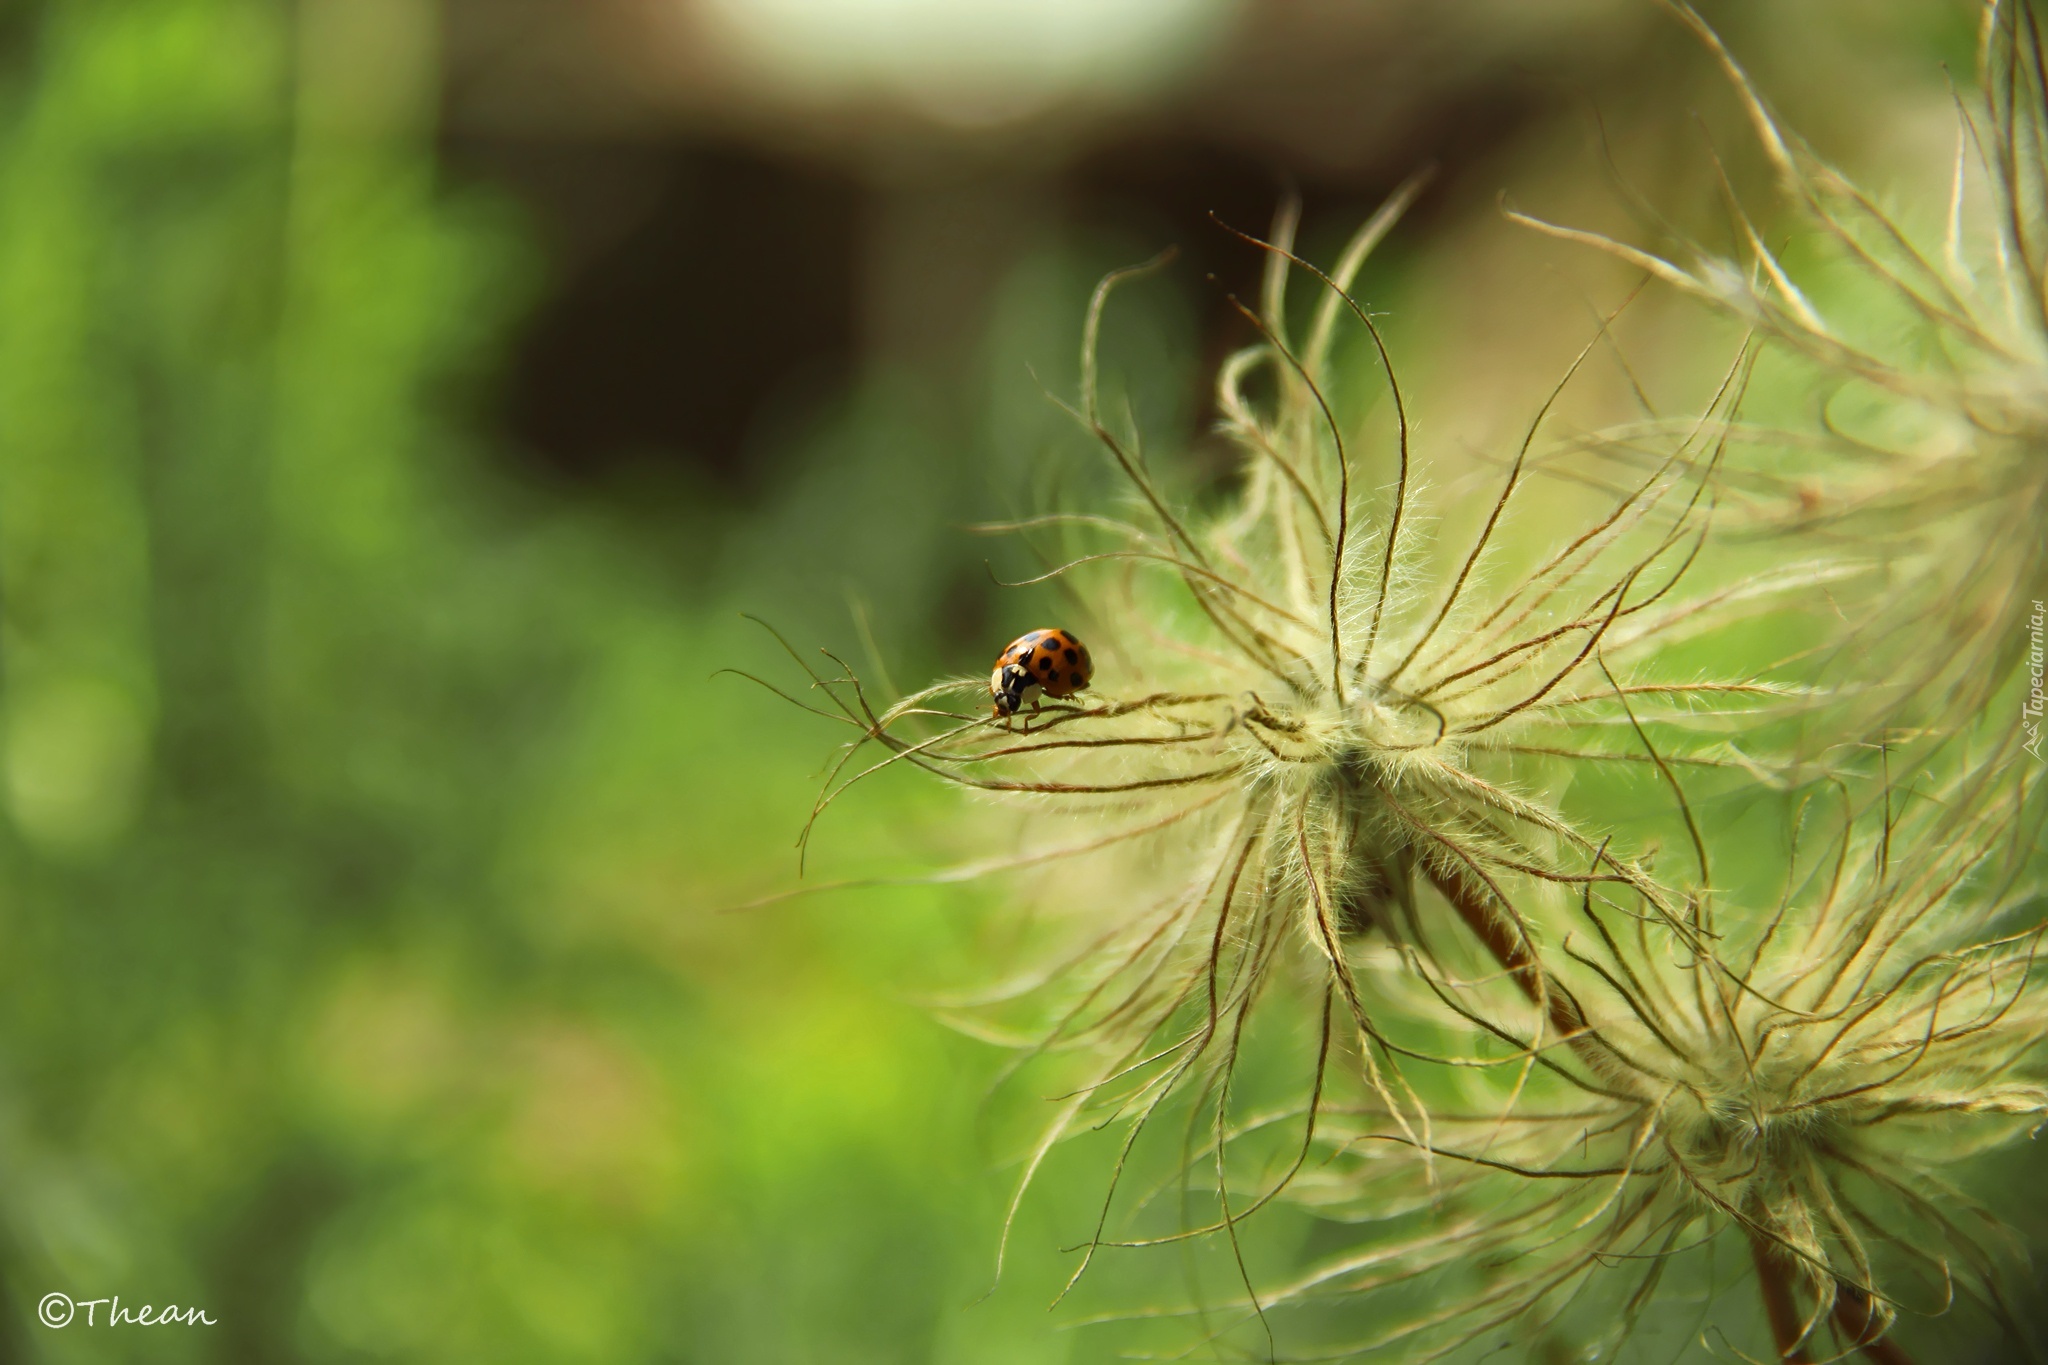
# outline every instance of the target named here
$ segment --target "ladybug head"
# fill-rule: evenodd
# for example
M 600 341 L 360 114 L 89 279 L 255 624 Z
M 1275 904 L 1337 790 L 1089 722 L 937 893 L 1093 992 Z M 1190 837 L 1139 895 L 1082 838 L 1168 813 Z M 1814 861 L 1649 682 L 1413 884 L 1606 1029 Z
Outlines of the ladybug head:
M 991 697 L 995 715 L 999 718 L 1013 715 L 1022 704 L 1024 690 L 1035 683 L 1028 671 L 1017 663 L 1008 663 L 998 669 L 991 681 Z

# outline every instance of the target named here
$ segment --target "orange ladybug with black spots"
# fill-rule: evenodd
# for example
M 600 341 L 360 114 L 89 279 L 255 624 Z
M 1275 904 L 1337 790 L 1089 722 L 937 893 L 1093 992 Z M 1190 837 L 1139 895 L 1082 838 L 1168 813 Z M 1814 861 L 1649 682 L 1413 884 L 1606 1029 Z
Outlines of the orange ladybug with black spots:
M 1009 719 L 1028 701 L 1036 713 L 1039 693 L 1057 699 L 1067 698 L 1088 687 L 1092 678 L 1092 662 L 1086 647 L 1066 629 L 1047 628 L 1029 632 L 1012 642 L 996 660 L 991 676 L 990 689 L 994 718 Z

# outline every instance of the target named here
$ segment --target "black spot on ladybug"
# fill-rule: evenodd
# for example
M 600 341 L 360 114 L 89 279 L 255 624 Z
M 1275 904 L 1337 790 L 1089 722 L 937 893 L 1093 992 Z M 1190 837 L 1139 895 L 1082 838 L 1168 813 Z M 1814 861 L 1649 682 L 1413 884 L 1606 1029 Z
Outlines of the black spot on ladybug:
M 1084 680 L 1083 675 L 1077 671 L 1071 674 L 1071 681 L 1074 686 L 1079 687 L 1084 684 Z
M 1075 649 L 1070 647 L 1065 649 L 1064 653 L 1066 661 L 1069 665 L 1075 664 L 1078 660 L 1078 655 Z
M 1050 653 L 1039 657 L 1038 666 L 1042 671 L 1050 673 L 1054 667 L 1054 661 Z

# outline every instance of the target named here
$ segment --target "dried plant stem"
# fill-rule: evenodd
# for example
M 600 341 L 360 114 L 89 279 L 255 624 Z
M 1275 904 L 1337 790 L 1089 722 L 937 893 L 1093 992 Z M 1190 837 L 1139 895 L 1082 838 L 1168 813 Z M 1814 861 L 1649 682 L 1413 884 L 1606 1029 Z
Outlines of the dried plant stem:
M 1587 1027 L 1582 1011 L 1571 995 L 1539 966 L 1532 946 L 1504 910 L 1496 911 L 1461 878 L 1432 868 L 1428 877 L 1479 941 L 1509 974 L 1531 1002 L 1545 1009 L 1551 1025 L 1561 1039 L 1574 1039 L 1586 1034 Z
M 1887 1335 L 1868 1341 L 1874 1326 L 1874 1316 L 1869 1299 L 1863 1292 L 1846 1285 L 1838 1287 L 1833 1313 L 1836 1326 L 1848 1342 L 1855 1344 L 1863 1356 L 1879 1365 L 1914 1365 L 1913 1357 Z
M 1785 1260 L 1766 1238 L 1752 1230 L 1749 1240 L 1757 1275 L 1757 1281 L 1779 1359 L 1788 1362 L 1809 1362 L 1813 1359 L 1804 1348 L 1801 1315 L 1795 1302 Z

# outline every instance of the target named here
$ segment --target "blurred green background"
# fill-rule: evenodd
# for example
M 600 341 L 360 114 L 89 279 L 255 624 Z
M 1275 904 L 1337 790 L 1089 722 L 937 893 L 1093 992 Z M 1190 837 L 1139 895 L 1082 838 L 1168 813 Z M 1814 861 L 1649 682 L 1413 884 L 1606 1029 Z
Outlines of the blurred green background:
M 1104 1150 L 1063 1153 L 1023 1209 L 1003 1282 L 988 1294 L 1014 1162 L 1047 1106 L 1031 1090 L 985 1098 L 1003 1053 L 940 1027 L 923 1000 L 987 970 L 980 919 L 1001 888 L 877 889 L 729 910 L 798 882 L 793 843 L 836 733 L 719 667 L 792 675 L 751 610 L 799 642 L 871 654 L 902 684 L 977 667 L 1058 600 L 997 592 L 966 522 L 1036 510 L 1099 475 L 1043 391 L 1070 393 L 1081 306 L 1098 273 L 1179 243 L 1178 271 L 1136 293 L 1111 330 L 1111 368 L 1161 457 L 1205 489 L 1228 470 L 1206 433 L 1205 373 L 1243 334 L 1222 297 L 1258 270 L 1203 214 L 1257 228 L 1290 182 L 1308 199 L 1306 242 L 1323 255 L 1410 169 L 1434 159 L 1443 174 L 1370 277 L 1443 458 L 1498 440 L 1580 339 L 1601 267 L 1501 224 L 1495 194 L 1578 221 L 1620 222 L 1587 132 L 1597 106 L 1659 195 L 1706 201 L 1689 102 L 1727 108 L 1711 70 L 1654 5 L 1153 0 L 1122 6 L 803 0 L 572 4 L 567 0 L 13 0 L 0 11 L 0 1361 L 1054 1362 L 1102 1360 L 1151 1337 L 1046 1313 L 1100 1195 Z M 1940 64 L 1969 69 L 1969 6 L 1839 2 L 1784 14 L 1758 3 L 1709 11 L 1818 141 L 1918 204 L 1947 156 Z M 948 794 L 900 781 L 857 792 L 820 826 L 811 879 L 907 871 L 989 852 Z M 45 1329 L 34 1309 L 46 1292 L 205 1308 L 212 1329 Z M 1175 1297 L 1172 1257 L 1106 1263 L 1094 1297 L 1126 1305 Z M 1640 340 L 1647 369 L 1692 375 L 1677 320 L 1653 302 Z

